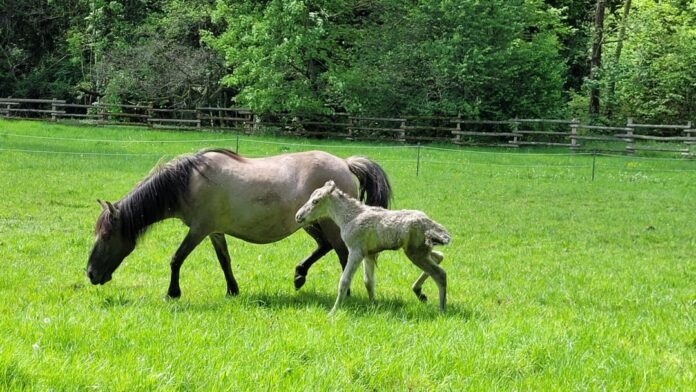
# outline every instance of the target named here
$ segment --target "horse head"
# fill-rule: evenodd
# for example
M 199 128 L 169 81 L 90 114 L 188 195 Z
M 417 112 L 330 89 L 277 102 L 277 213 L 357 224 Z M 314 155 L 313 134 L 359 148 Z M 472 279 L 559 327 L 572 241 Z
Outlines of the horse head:
M 109 202 L 104 202 L 97 200 L 103 209 L 97 221 L 95 230 L 96 238 L 90 254 L 86 272 L 92 284 L 103 284 L 111 280 L 112 274 L 122 262 L 124 258 L 132 252 L 136 243 L 134 238 L 124 235 L 122 218 L 119 209 Z
M 336 185 L 334 181 L 330 180 L 325 183 L 322 187 L 315 190 L 311 195 L 309 199 L 297 212 L 295 218 L 297 222 L 301 224 L 314 221 L 320 218 L 327 216 L 328 212 L 325 207 L 326 203 L 321 203 L 336 189 Z

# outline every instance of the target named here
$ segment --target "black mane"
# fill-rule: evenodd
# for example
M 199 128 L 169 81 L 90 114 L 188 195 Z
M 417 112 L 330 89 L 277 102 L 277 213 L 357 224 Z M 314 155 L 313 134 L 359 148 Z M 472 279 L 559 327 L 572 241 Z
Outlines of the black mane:
M 178 157 L 164 165 L 155 169 L 122 199 L 114 204 L 118 212 L 121 230 L 125 239 L 134 241 L 151 225 L 172 215 L 180 208 L 182 203 L 187 203 L 190 179 L 194 171 L 204 176 L 203 169 L 209 165 L 209 159 L 204 155 L 209 152 L 215 152 L 223 154 L 233 159 L 241 160 L 243 158 L 231 150 L 223 149 L 209 149 L 200 151 L 192 155 Z M 113 228 L 114 220 L 108 209 L 105 209 L 99 217 L 95 230 L 97 234 L 108 232 Z

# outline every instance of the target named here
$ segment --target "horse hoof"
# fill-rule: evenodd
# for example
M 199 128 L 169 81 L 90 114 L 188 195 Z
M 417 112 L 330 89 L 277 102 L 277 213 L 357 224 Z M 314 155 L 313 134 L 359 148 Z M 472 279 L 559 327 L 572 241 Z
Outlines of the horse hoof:
M 418 294 L 417 296 L 420 302 L 427 302 L 428 299 L 426 295 L 422 294 Z
M 227 290 L 226 294 L 228 297 L 237 296 L 239 293 L 239 289 L 237 288 L 232 288 Z
M 168 299 L 177 299 L 181 297 L 181 290 L 169 290 L 167 294 Z
M 296 274 L 294 280 L 294 285 L 296 289 L 297 290 L 298 290 L 305 284 L 306 278 L 306 277 L 302 275 Z

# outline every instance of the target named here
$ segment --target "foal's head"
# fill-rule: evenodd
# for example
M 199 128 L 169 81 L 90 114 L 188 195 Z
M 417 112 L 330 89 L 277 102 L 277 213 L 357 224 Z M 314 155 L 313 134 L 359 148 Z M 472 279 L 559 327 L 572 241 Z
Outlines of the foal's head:
M 110 203 L 98 201 L 102 206 L 103 210 L 97 221 L 95 230 L 96 238 L 90 254 L 86 272 L 92 284 L 103 284 L 111 280 L 112 274 L 121 263 L 125 257 L 129 255 L 134 249 L 136 244 L 135 238 L 130 238 L 130 236 L 124 235 L 123 222 L 121 218 L 119 209 Z
M 311 195 L 309 199 L 298 211 L 295 218 L 299 224 L 311 222 L 324 217 L 328 216 L 328 197 L 336 188 L 335 182 L 330 180 L 325 183 L 322 187 L 315 190 Z

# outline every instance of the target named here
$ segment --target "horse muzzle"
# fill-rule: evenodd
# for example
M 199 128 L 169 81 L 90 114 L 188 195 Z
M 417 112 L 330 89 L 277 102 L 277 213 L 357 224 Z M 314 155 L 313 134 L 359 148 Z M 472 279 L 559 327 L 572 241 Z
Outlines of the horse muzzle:
M 88 271 L 87 274 L 90 281 L 93 285 L 102 285 L 106 283 L 112 279 L 112 275 L 111 273 L 107 273 L 99 275 L 100 274 L 96 274 L 92 271 Z

